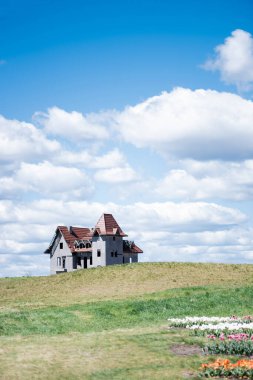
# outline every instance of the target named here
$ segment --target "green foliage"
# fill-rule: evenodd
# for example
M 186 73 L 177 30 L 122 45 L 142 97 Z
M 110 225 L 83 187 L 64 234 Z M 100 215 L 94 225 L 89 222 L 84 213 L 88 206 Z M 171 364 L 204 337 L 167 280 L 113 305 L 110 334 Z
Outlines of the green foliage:
M 236 355 L 252 356 L 253 354 L 253 341 L 249 340 L 245 341 L 225 340 L 223 341 L 213 342 L 206 345 L 204 351 L 209 354 Z
M 244 360 L 246 359 L 239 360 L 235 363 L 230 362 L 230 360 L 226 359 L 218 359 L 214 362 L 209 364 L 202 364 L 201 369 L 203 370 L 199 373 L 199 377 L 203 377 L 207 378 L 210 377 L 221 378 L 244 379 L 253 379 L 253 360 Z
M 110 330 L 120 328 L 130 328 L 134 326 L 145 326 L 166 323 L 167 317 L 199 316 L 204 314 L 207 316 L 215 315 L 220 316 L 232 314 L 249 314 L 252 310 L 251 301 L 253 298 L 253 287 L 243 287 L 235 289 L 218 289 L 210 287 L 199 288 L 187 288 L 187 296 L 185 291 L 173 289 L 163 293 L 160 299 L 157 294 L 150 295 L 150 298 L 142 297 L 135 299 L 109 301 L 105 301 L 61 307 L 52 307 L 32 309 L 27 308 L 19 311 L 0 312 L 0 335 L 12 335 L 19 334 L 23 335 L 36 334 L 63 334 L 73 332 L 84 332 Z M 207 289 L 209 293 L 209 297 L 205 297 Z

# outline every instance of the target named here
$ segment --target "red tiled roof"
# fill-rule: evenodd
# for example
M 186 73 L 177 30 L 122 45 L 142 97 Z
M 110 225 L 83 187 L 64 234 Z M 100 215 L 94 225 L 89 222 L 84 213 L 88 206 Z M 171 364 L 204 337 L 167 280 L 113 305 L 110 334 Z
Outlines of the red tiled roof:
M 121 237 L 127 236 L 122 230 L 112 215 L 113 214 L 102 214 L 95 227 L 95 230 L 97 230 L 99 234 L 104 235 L 118 235 L 123 236 Z
M 89 228 L 77 227 L 72 227 L 71 225 L 70 230 L 70 232 L 74 235 L 79 239 L 84 239 L 82 240 L 89 239 L 92 237 L 92 233 L 90 229 Z
M 102 214 L 96 225 L 94 229 L 92 229 L 81 227 L 75 227 L 71 226 L 69 229 L 65 226 L 58 226 L 54 237 L 49 246 L 44 253 L 51 253 L 52 248 L 57 237 L 60 233 L 64 238 L 70 249 L 72 253 L 83 252 L 90 252 L 93 248 L 78 248 L 78 244 L 75 248 L 75 241 L 78 240 L 91 240 L 94 235 L 116 235 L 123 237 L 127 236 L 122 230 L 112 215 L 113 214 Z M 133 242 L 123 240 L 123 253 L 143 253 L 143 251 Z
M 143 253 L 143 251 L 133 242 L 128 242 L 131 244 L 124 244 L 125 241 L 123 241 L 123 253 L 137 253 L 135 254 Z
M 88 228 L 74 227 L 70 227 L 70 230 L 68 230 L 68 228 L 64 226 L 58 226 L 57 228 L 62 234 L 71 251 L 75 251 L 74 242 L 77 240 L 87 240 L 91 239 L 92 235 L 90 229 Z

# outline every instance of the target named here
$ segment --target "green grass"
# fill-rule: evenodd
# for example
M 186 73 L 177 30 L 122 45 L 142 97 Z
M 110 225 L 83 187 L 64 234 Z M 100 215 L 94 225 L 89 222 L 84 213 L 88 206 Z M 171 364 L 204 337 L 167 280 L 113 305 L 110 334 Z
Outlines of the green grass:
M 151 294 L 148 299 L 142 298 L 122 300 L 93 302 L 81 305 L 77 304 L 59 307 L 59 306 L 25 310 L 4 312 L 0 313 L 0 335 L 58 334 L 62 334 L 74 332 L 78 332 L 83 333 L 96 331 L 111 330 L 119 328 L 128 328 L 134 326 L 146 326 L 165 323 L 168 317 L 182 317 L 186 315 L 192 316 L 197 315 L 215 315 L 220 316 L 236 314 L 244 315 L 253 312 L 252 299 L 253 301 L 253 286 L 228 289 L 217 289 L 213 287 L 190 288 L 164 291 L 159 299 L 159 293 Z
M 235 287 L 253 284 L 253 265 L 245 265 L 209 264 L 183 263 L 141 263 L 137 264 L 119 265 L 78 271 L 73 273 L 65 273 L 62 275 L 46 277 L 33 277 L 0 279 L 0 309 L 12 309 L 32 307 L 39 307 L 59 305 L 66 305 L 80 303 L 95 302 L 93 301 L 123 299 L 147 295 L 151 293 L 164 291 L 175 288 L 176 289 L 197 286 L 207 286 L 212 285 L 216 286 Z
M 86 379 L 90 380 L 133 379 L 178 379 L 195 378 L 200 364 L 208 359 L 199 355 L 183 356 L 174 355 L 170 349 L 174 344 L 202 342 L 203 338 L 194 338 L 187 332 L 182 330 L 172 331 L 167 329 L 167 318 L 200 315 L 213 315 L 220 316 L 253 314 L 253 271 L 250 265 L 194 264 L 158 263 L 160 264 L 142 264 L 103 268 L 50 277 L 33 278 L 1 279 L 0 284 L 1 305 L 0 310 L 0 379 Z M 203 269 L 207 270 L 205 277 Z

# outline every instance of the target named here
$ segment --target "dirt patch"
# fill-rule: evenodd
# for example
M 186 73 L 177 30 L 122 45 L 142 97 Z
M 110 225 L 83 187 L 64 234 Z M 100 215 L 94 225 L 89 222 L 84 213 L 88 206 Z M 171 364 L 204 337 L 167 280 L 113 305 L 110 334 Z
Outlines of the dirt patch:
M 171 350 L 174 354 L 182 356 L 188 356 L 198 354 L 203 354 L 202 348 L 197 345 L 196 345 L 177 344 L 176 344 L 170 347 Z

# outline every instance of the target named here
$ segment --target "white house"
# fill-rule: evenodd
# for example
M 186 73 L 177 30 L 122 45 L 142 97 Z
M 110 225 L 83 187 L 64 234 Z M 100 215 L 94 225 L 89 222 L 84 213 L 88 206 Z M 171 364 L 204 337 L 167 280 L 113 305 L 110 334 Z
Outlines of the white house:
M 122 230 L 114 218 L 111 214 L 102 214 L 95 227 L 95 228 L 72 227 L 60 226 L 56 228 L 55 234 L 49 246 L 44 253 L 50 255 L 50 270 L 51 274 L 56 274 L 64 272 L 70 272 L 75 270 L 109 265 L 129 263 L 134 262 L 138 262 L 138 254 L 144 252 L 131 241 L 122 239 L 127 236 Z

